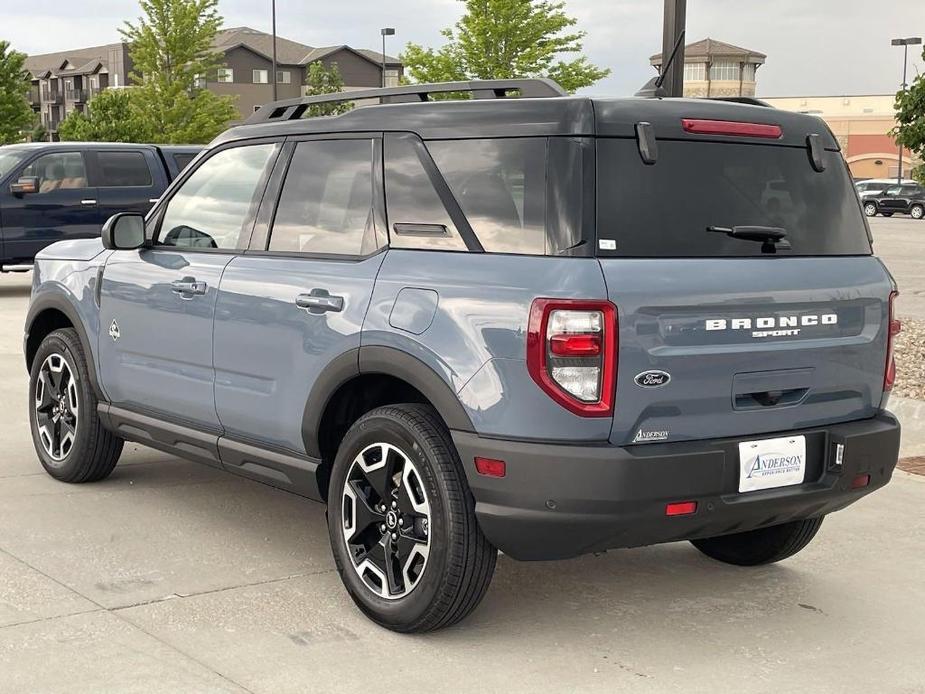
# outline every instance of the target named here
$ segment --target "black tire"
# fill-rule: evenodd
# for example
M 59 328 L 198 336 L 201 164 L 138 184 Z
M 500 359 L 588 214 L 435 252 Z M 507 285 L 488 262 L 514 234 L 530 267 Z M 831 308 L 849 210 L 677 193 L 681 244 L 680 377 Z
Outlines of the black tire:
M 77 333 L 73 328 L 55 330 L 44 338 L 37 351 L 30 371 L 29 404 L 30 428 L 35 449 L 42 465 L 48 474 L 61 481 L 72 483 L 94 482 L 104 479 L 111 473 L 118 461 L 123 447 L 123 440 L 104 429 L 97 412 L 98 401 L 90 381 L 88 361 Z M 73 389 L 65 388 L 64 402 L 49 400 L 47 406 L 37 407 L 36 396 L 43 369 L 48 359 L 52 365 L 65 369 L 58 377 L 66 383 L 73 383 Z M 46 449 L 49 431 L 60 431 L 66 424 L 72 432 L 69 445 L 51 446 L 51 450 Z M 58 417 L 54 424 L 46 425 L 44 432 L 40 430 L 39 417 L 45 418 L 48 408 L 63 406 L 66 412 Z M 43 381 L 40 395 L 44 396 L 47 381 Z M 71 399 L 78 405 L 75 409 Z
M 692 544 L 707 556 L 725 563 L 742 566 L 753 566 L 777 562 L 794 555 L 807 546 L 817 533 L 823 521 L 823 517 L 796 521 L 745 532 L 705 539 L 691 540 Z
M 910 215 L 913 219 L 922 220 L 925 216 L 925 206 L 916 204 L 910 208 Z
M 443 422 L 432 408 L 415 403 L 376 408 L 359 419 L 344 436 L 333 467 L 329 489 L 329 533 L 336 567 L 349 594 L 360 609 L 377 624 L 400 633 L 424 632 L 450 626 L 470 614 L 484 597 L 496 566 L 497 552 L 480 531 L 474 511 L 474 505 L 457 452 Z M 381 497 L 375 489 L 384 486 L 386 496 L 392 482 L 405 477 L 394 472 L 400 464 L 403 472 L 409 464 L 420 506 L 427 503 L 428 520 L 423 533 L 418 532 L 422 518 L 402 515 L 412 497 L 408 492 L 401 501 L 401 481 L 393 491 L 398 515 L 369 515 L 365 512 L 378 510 Z M 399 552 L 402 540 L 416 532 L 419 544 L 425 536 L 429 553 L 414 582 L 406 582 L 402 567 L 408 568 Z M 376 552 L 376 558 L 387 557 L 401 590 L 394 590 L 381 571 L 377 595 L 376 577 L 368 571 L 361 577 L 362 567 Z M 361 453 L 392 466 L 377 476 L 358 467 Z M 350 532 L 350 539 L 362 538 L 363 545 L 348 550 L 345 534 Z M 350 492 L 359 489 L 364 500 L 350 499 L 345 485 L 350 475 Z M 403 523 L 397 543 L 391 544 L 387 536 L 395 537 L 396 523 Z
M 887 218 L 892 217 L 894 213 L 892 212 L 881 212 L 882 216 Z

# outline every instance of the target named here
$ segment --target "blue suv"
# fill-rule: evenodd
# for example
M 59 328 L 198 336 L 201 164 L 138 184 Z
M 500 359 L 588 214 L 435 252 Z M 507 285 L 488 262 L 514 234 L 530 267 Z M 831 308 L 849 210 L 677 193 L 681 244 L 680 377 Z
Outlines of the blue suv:
M 57 243 L 38 254 L 24 346 L 30 376 L 29 415 L 37 456 L 50 475 L 67 482 L 101 481 L 111 473 L 128 439 L 326 503 L 334 561 L 349 595 L 372 620 L 398 632 L 426 631 L 453 624 L 475 609 L 488 587 L 499 551 L 524 561 L 688 539 L 710 558 L 737 565 L 759 565 L 790 557 L 808 544 L 826 516 L 888 483 L 898 457 L 900 425 L 885 409 L 894 378 L 895 282 L 872 251 L 869 230 L 837 143 L 821 119 L 760 106 L 714 100 L 571 97 L 549 81 L 513 80 L 412 86 L 275 102 L 223 135 L 169 188 L 146 217 L 134 212 L 113 215 L 98 239 Z M 343 98 L 382 101 L 335 117 L 302 118 L 312 105 Z M 434 95 L 469 91 L 473 99 L 433 100 Z

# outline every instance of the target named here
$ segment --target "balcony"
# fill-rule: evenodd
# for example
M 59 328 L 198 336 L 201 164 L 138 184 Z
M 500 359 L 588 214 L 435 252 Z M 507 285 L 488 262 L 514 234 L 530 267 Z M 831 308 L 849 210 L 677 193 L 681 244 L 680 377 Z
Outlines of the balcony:
M 32 86 L 30 90 L 30 105 L 34 108 L 40 107 L 42 102 L 41 95 L 41 89 L 37 86 Z
M 66 97 L 67 101 L 77 103 L 86 103 L 95 96 L 99 92 L 99 88 L 93 87 L 81 88 L 68 89 L 66 92 Z
M 42 90 L 42 102 L 45 104 L 59 104 L 63 103 L 63 95 L 60 90 L 46 88 Z

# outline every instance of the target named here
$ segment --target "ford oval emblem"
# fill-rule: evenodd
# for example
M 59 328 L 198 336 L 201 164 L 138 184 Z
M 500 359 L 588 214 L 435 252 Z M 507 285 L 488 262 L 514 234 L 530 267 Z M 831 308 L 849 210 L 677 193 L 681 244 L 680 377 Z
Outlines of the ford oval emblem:
M 671 378 L 670 374 L 664 371 L 658 370 L 649 370 L 639 374 L 633 379 L 638 386 L 646 388 L 654 388 L 666 385 L 670 382 Z

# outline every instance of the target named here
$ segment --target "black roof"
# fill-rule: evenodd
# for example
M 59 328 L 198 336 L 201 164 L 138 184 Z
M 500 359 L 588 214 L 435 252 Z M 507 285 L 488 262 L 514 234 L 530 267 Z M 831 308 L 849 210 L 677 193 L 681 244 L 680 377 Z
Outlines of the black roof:
M 635 137 L 635 125 L 640 122 L 652 123 L 657 139 L 717 139 L 713 136 L 694 135 L 684 132 L 681 126 L 682 117 L 781 125 L 784 135 L 773 143 L 804 147 L 808 134 L 818 134 L 827 149 L 838 150 L 838 145 L 824 121 L 816 117 L 767 107 L 712 99 L 650 98 L 596 98 L 577 96 L 562 97 L 452 100 L 360 106 L 343 115 L 282 120 L 270 120 L 236 126 L 216 138 L 213 145 L 241 139 L 327 133 L 372 132 L 414 132 L 424 139 L 450 139 L 527 136 L 590 136 Z M 740 138 L 736 140 L 769 143 L 766 139 Z

